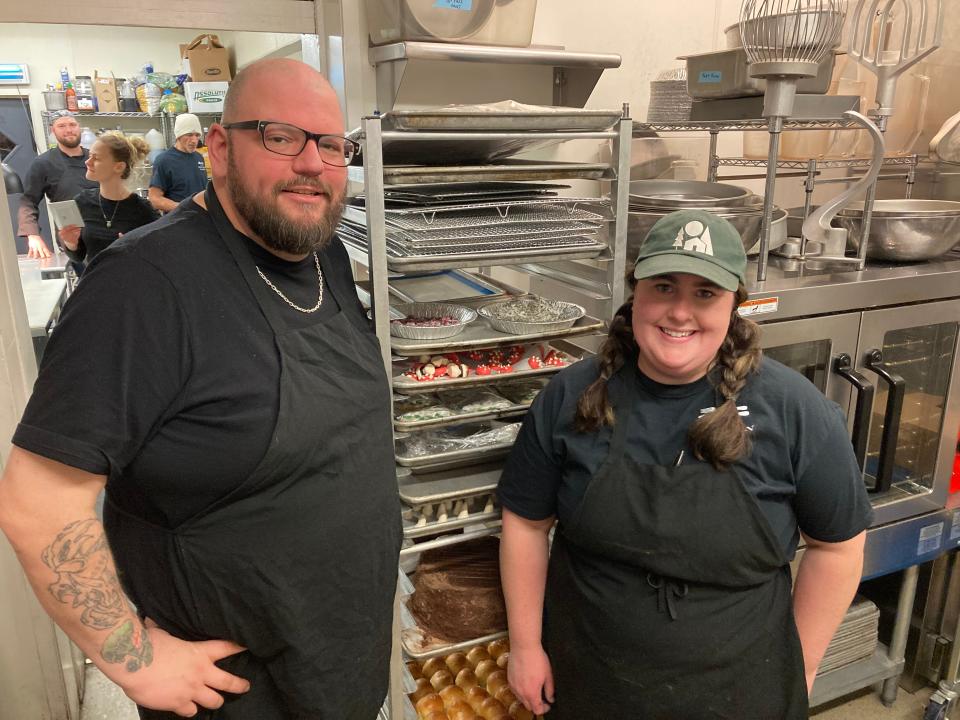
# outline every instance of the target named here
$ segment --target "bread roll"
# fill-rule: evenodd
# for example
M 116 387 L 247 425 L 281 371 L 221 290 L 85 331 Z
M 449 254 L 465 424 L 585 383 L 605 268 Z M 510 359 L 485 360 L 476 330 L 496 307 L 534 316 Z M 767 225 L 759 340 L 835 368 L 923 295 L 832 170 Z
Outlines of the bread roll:
M 435 693 L 434 689 L 428 680 L 421 677 L 416 680 L 416 690 L 408 696 L 414 705 L 423 697 Z
M 456 675 L 455 684 L 462 689 L 466 690 L 471 687 L 479 684 L 476 676 L 472 669 L 469 668 L 465 668 Z
M 481 646 L 476 646 L 469 651 L 466 656 L 472 667 L 476 668 L 479 663 L 490 658 L 489 654 L 485 648 Z
M 490 642 L 487 646 L 487 650 L 490 656 L 495 660 L 505 652 L 509 652 L 509 643 L 507 639 L 502 638 Z
M 417 713 L 421 716 L 426 716 L 431 712 L 444 710 L 443 702 L 439 695 L 435 693 L 431 693 L 421 698 L 415 705 Z
M 480 684 L 485 685 L 487 679 L 490 674 L 498 670 L 498 666 L 494 660 L 488 658 L 488 659 L 481 661 L 476 667 L 474 671 Z
M 445 707 L 448 708 L 458 703 L 464 704 L 467 702 L 466 697 L 466 693 L 460 688 L 455 685 L 448 685 L 439 691 L 439 695 L 443 699 Z
M 447 709 L 447 716 L 449 720 L 479 720 L 479 717 L 469 705 L 459 705 Z
M 461 670 L 465 668 L 472 667 L 463 653 L 458 652 L 447 656 L 445 662 L 448 669 L 455 675 Z
M 505 707 L 510 708 L 517 700 L 508 683 L 500 688 L 494 693 L 494 697 L 502 703 Z
M 509 717 L 513 720 L 534 720 L 535 718 L 534 714 L 529 710 L 517 699 L 509 708 Z
M 437 671 L 447 668 L 443 658 L 438 657 L 436 658 L 431 658 L 425 661 L 422 666 L 422 676 L 428 678 L 432 677 Z
M 468 702 L 474 710 L 474 711 L 479 713 L 481 705 L 489 696 L 484 689 L 478 686 L 471 686 L 466 692 Z
M 423 720 L 448 720 L 448 717 L 446 713 L 442 711 L 432 711 L 425 716 Z
M 489 697 L 481 703 L 480 709 L 480 713 L 484 720 L 502 720 L 509 717 L 507 709 L 495 698 Z
M 446 667 L 433 673 L 430 678 L 430 683 L 437 692 L 446 687 L 454 684 L 454 677 Z
M 498 669 L 489 674 L 486 680 L 486 688 L 489 694 L 495 697 L 498 690 L 502 687 L 508 685 L 506 670 Z
M 506 669 L 508 665 L 510 656 L 510 652 L 508 651 L 500 655 L 496 660 L 498 667 Z

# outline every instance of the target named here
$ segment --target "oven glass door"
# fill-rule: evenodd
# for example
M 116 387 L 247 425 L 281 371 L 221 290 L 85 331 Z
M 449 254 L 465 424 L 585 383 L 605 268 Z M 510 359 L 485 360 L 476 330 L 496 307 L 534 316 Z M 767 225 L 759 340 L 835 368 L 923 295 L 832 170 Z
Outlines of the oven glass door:
M 860 371 L 875 380 L 876 392 L 871 418 L 865 469 L 868 483 L 872 487 L 876 511 L 885 522 L 943 506 L 946 498 L 960 419 L 957 343 L 960 320 L 960 300 L 865 312 L 857 358 Z

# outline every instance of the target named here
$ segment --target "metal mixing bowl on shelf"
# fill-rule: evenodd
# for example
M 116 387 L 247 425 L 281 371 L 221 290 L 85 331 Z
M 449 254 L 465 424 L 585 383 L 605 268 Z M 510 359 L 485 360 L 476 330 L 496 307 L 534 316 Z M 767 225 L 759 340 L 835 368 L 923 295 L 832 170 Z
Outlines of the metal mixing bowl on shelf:
M 929 260 L 945 254 L 960 241 L 960 201 L 897 199 L 875 201 L 871 222 L 867 256 L 873 259 L 901 262 L 915 262 Z M 863 201 L 846 207 L 837 214 L 835 222 L 848 231 L 848 246 L 858 250 L 862 235 Z
M 449 338 L 459 334 L 465 329 L 466 325 L 476 319 L 478 313 L 470 308 L 449 303 L 408 303 L 396 305 L 391 308 L 391 317 L 396 310 L 405 318 L 417 320 L 428 320 L 449 317 L 457 321 L 451 324 L 431 326 L 404 324 L 400 319 L 391 319 L 390 330 L 391 335 L 407 339 L 420 340 L 432 340 Z
M 585 313 L 585 309 L 579 305 L 568 302 L 543 298 L 520 298 L 483 305 L 479 310 L 479 314 L 486 319 L 493 329 L 502 332 L 517 335 L 524 335 L 554 332 L 572 327 Z
M 742 206 L 754 197 L 752 192 L 744 187 L 723 183 L 700 181 L 653 179 L 655 180 L 635 180 L 630 183 L 630 206 L 638 208 L 661 208 L 670 210 L 693 209 L 706 209 L 712 206 Z

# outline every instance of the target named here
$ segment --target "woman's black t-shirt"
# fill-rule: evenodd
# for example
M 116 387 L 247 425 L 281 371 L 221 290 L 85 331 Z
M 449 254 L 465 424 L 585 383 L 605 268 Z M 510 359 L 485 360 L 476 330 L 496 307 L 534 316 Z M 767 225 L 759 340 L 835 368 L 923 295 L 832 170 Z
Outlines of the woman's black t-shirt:
M 68 256 L 77 261 L 89 261 L 124 234 L 158 219 L 159 215 L 146 200 L 133 193 L 122 200 L 116 201 L 102 197 L 98 188 L 83 191 L 74 197 L 84 222 L 77 251 L 66 250 Z M 110 228 L 106 227 L 109 220 Z

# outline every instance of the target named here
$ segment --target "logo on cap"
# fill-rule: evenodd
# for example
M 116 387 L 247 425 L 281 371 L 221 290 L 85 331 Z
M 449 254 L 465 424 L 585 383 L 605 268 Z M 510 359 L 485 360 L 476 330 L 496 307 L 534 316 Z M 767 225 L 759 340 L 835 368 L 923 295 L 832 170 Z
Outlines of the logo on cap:
M 697 220 L 691 220 L 680 229 L 672 246 L 690 252 L 696 252 L 712 256 L 714 255 L 712 242 L 709 229 L 701 222 Z

